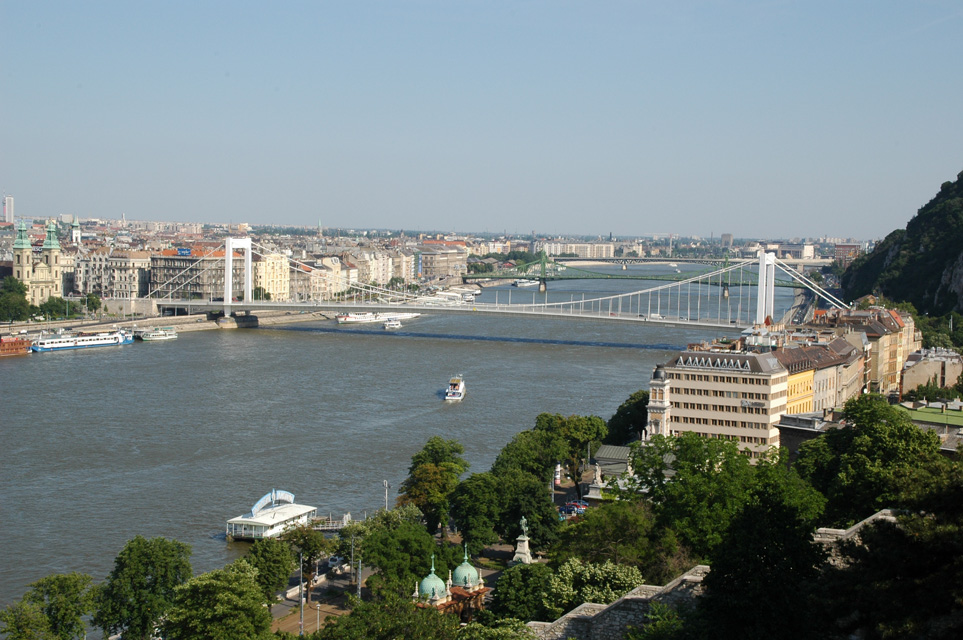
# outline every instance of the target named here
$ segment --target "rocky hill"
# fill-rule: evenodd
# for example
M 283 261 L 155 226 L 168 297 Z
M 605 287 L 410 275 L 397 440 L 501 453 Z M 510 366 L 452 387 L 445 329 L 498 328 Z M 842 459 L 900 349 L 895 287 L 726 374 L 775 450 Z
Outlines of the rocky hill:
M 945 182 L 936 196 L 911 219 L 904 230 L 893 231 L 869 254 L 858 259 L 847 269 L 842 278 L 842 284 L 846 298 L 850 300 L 869 293 L 881 294 L 890 300 L 911 302 L 919 312 L 940 315 L 953 311 L 963 311 L 963 171 L 954 182 Z

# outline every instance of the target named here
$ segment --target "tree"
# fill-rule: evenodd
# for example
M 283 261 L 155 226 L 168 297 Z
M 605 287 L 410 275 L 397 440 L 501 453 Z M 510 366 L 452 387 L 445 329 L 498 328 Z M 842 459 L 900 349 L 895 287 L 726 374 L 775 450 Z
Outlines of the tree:
M 538 636 L 522 620 L 509 618 L 495 621 L 491 624 L 486 626 L 477 622 L 471 622 L 459 631 L 457 640 L 536 640 Z
M 712 569 L 703 581 L 705 593 L 700 602 L 701 615 L 714 636 L 722 638 L 809 638 L 824 637 L 824 631 L 819 628 L 820 615 L 814 614 L 813 603 L 825 553 L 812 534 L 825 502 L 824 498 L 794 472 L 779 464 L 762 464 L 746 502 L 732 520 L 714 554 Z
M 355 606 L 349 615 L 329 618 L 326 625 L 318 632 L 311 636 L 312 640 L 397 640 L 401 638 L 408 640 L 456 640 L 460 624 L 457 616 L 442 613 L 431 607 L 418 607 L 408 598 L 390 598 L 376 602 L 362 602 Z
M 553 619 L 585 602 L 608 604 L 645 582 L 639 570 L 634 567 L 614 564 L 608 561 L 601 564 L 585 563 L 575 557 L 561 565 L 550 579 L 544 602 L 547 611 Z
M 254 301 L 262 300 L 267 301 L 271 300 L 271 294 L 263 288 L 265 287 L 257 286 L 252 289 L 252 297 Z
M 591 444 L 600 442 L 607 435 L 607 428 L 604 421 L 597 416 L 581 416 L 573 415 L 566 418 L 560 415 L 543 413 L 536 417 L 536 430 L 557 434 L 565 444 L 565 454 L 564 459 L 568 475 L 575 484 L 577 495 L 581 498 L 581 476 L 579 468 L 583 459 L 587 460 L 589 452 L 587 450 Z
M 13 276 L 6 276 L 0 286 L 0 319 L 11 321 L 21 321 L 29 319 L 30 315 L 30 305 L 26 298 L 27 292 L 27 288 L 25 284 Z
M 649 400 L 649 390 L 641 390 L 634 393 L 624 402 L 620 405 L 616 412 L 607 423 L 608 433 L 604 440 L 607 444 L 622 445 L 631 441 L 640 440 L 647 425 L 647 407 Z
M 491 473 L 473 474 L 458 484 L 451 497 L 451 515 L 467 546 L 469 553 L 476 555 L 487 545 L 498 541 L 498 536 L 495 531 L 500 509 L 500 489 L 498 479 Z
M 373 531 L 366 537 L 363 563 L 376 568 L 376 573 L 367 579 L 367 583 L 374 593 L 382 597 L 396 596 L 401 597 L 410 596 L 413 587 L 428 575 L 433 561 L 438 575 L 444 575 L 451 563 L 447 546 L 439 547 L 421 525 L 404 522 L 393 528 L 382 527 Z
M 153 635 L 155 628 L 170 606 L 175 588 L 191 578 L 190 546 L 180 542 L 159 537 L 150 539 L 138 536 L 127 543 L 115 560 L 114 568 L 105 582 L 95 593 L 95 613 L 92 622 L 109 636 L 121 631 L 125 639 L 148 640 Z
M 0 611 L 0 631 L 7 640 L 53 640 L 58 637 L 50 631 L 48 620 L 39 606 L 26 600 L 20 600 L 10 605 L 5 609 Z
M 265 598 L 257 580 L 257 570 L 241 558 L 225 568 L 194 577 L 176 589 L 172 604 L 163 621 L 163 637 L 167 640 L 225 640 L 240 638 L 254 640 L 271 638 L 271 615 L 265 606 Z
M 428 440 L 423 448 L 413 456 L 408 476 L 401 485 L 398 503 L 402 505 L 413 504 L 424 513 L 427 531 L 433 535 L 440 524 L 446 524 L 443 534 L 447 527 L 450 495 L 457 486 L 459 477 L 468 469 L 469 463 L 461 457 L 465 448 L 455 440 L 446 440 L 438 436 L 433 436 Z
M 826 517 L 834 526 L 848 526 L 882 508 L 896 506 L 900 483 L 913 469 L 939 457 L 939 440 L 935 433 L 921 430 L 912 423 L 907 414 L 877 395 L 862 395 L 847 402 L 844 411 L 845 427 L 833 430 L 801 446 L 795 465 L 798 472 L 828 499 Z
M 527 519 L 531 548 L 536 549 L 548 547 L 556 541 L 559 524 L 558 513 L 550 495 L 547 485 L 533 476 L 517 469 L 513 469 L 499 478 L 502 501 L 496 530 L 503 539 L 513 543 L 522 532 L 520 523 L 523 516 Z
M 404 523 L 420 525 L 423 519 L 423 515 L 419 509 L 412 505 L 398 506 L 388 511 L 380 510 L 364 520 L 351 522 L 339 531 L 337 546 L 335 552 L 340 557 L 348 559 L 355 555 L 363 557 L 366 538 L 373 532 L 380 529 L 394 529 Z
M 749 459 L 740 452 L 735 442 L 706 438 L 690 432 L 676 436 L 655 436 L 643 446 L 634 446 L 632 460 L 635 481 L 627 496 L 634 500 L 638 490 L 646 493 L 654 507 L 659 526 L 669 529 L 698 557 L 706 559 L 721 540 L 730 520 L 744 503 L 754 471 Z
M 289 544 L 299 553 L 301 560 L 301 572 L 305 582 L 309 584 L 312 582 L 317 564 L 321 557 L 327 555 L 334 546 L 333 542 L 327 539 L 320 531 L 314 529 L 309 525 L 305 524 L 290 528 L 282 534 L 281 539 Z M 306 595 L 309 603 L 311 594 L 309 589 Z
M 91 613 L 93 609 L 92 580 L 90 575 L 73 572 L 66 574 L 56 574 L 47 576 L 31 584 L 24 600 L 38 606 L 47 620 L 49 628 L 53 636 L 61 640 L 70 640 L 84 638 L 86 634 L 86 627 L 83 617 Z
M 257 571 L 256 580 L 270 606 L 276 601 L 276 593 L 286 586 L 297 563 L 296 559 L 289 544 L 281 540 L 273 538 L 264 538 L 253 543 L 246 560 Z
M 624 636 L 625 640 L 682 640 L 687 637 L 686 632 L 686 618 L 670 606 L 658 601 L 651 601 L 649 609 L 644 616 L 645 622 L 641 629 L 630 628 Z
M 489 611 L 502 618 L 514 618 L 530 621 L 548 621 L 550 617 L 544 605 L 544 600 L 553 572 L 548 565 L 537 563 L 514 565 L 503 572 L 498 580 L 496 589 L 492 593 L 493 600 Z
M 28 290 L 26 285 L 21 281 L 12 275 L 10 276 L 6 276 L 3 280 L 2 285 L 0 285 L 0 293 L 6 294 L 7 293 L 12 293 L 24 297 L 26 297 Z
M 557 432 L 547 430 L 532 429 L 518 433 L 500 451 L 491 468 L 491 473 L 497 476 L 503 475 L 511 469 L 518 469 L 546 482 L 553 480 L 556 464 L 567 455 L 566 444 Z
M 96 312 L 101 306 L 101 298 L 97 295 L 93 293 L 89 293 L 85 298 L 87 308 L 91 312 Z

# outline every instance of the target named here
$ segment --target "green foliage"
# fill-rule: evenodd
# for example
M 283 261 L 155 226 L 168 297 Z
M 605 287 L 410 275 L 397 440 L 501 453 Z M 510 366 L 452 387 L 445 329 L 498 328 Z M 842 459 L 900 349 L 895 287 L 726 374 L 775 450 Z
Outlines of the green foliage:
M 645 614 L 645 622 L 642 628 L 638 629 L 630 628 L 624 636 L 625 640 L 682 640 L 686 638 L 685 619 L 678 611 L 670 606 L 658 601 L 652 601 L 649 607 L 649 611 Z
M 518 619 L 508 618 L 509 619 L 498 620 L 487 626 L 475 622 L 471 622 L 460 630 L 457 636 L 457 640 L 536 640 L 537 636 L 534 631 L 527 627 L 524 621 Z
M 413 587 L 429 574 L 433 556 L 438 577 L 446 576 L 448 568 L 453 566 L 450 557 L 451 553 L 447 546 L 439 547 L 423 527 L 418 524 L 404 522 L 393 528 L 382 527 L 374 530 L 366 537 L 363 558 L 363 564 L 376 568 L 376 573 L 367 579 L 367 584 L 378 597 L 401 597 L 410 596 L 413 591 Z
M 55 574 L 47 576 L 30 585 L 30 591 L 24 596 L 24 600 L 38 606 L 46 618 L 51 634 L 61 640 L 70 640 L 84 638 L 86 634 L 86 626 L 82 618 L 93 611 L 92 579 L 89 575 L 73 572 L 66 574 Z
M 27 287 L 23 282 L 11 275 L 4 278 L 2 284 L 0 284 L 0 293 L 5 294 L 12 293 L 22 297 L 26 296 L 28 291 Z
M 847 526 L 870 515 L 882 508 L 898 506 L 897 495 L 901 481 L 913 468 L 939 457 L 939 440 L 935 433 L 921 430 L 913 424 L 907 415 L 878 395 L 862 395 L 847 402 L 843 413 L 848 426 L 833 430 L 802 445 L 794 468 L 828 499 L 826 518 L 834 526 Z
M 0 631 L 7 640 L 54 640 L 59 637 L 51 632 L 48 618 L 44 614 L 40 606 L 26 600 L 21 600 L 7 606 L 4 610 L 0 610 Z
M 553 478 L 556 464 L 567 455 L 567 446 L 558 432 L 542 429 L 534 429 L 517 433 L 510 442 L 503 447 L 492 465 L 491 472 L 497 476 L 505 475 L 510 469 L 518 469 L 548 483 Z
M 544 604 L 551 619 L 557 618 L 585 602 L 605 604 L 613 602 L 626 593 L 644 583 L 644 578 L 635 567 L 614 564 L 608 561 L 601 564 L 585 563 L 575 557 L 561 565 L 550 579 Z
M 422 521 L 423 516 L 420 510 L 412 505 L 397 506 L 389 511 L 381 510 L 364 520 L 353 521 L 339 531 L 335 554 L 347 560 L 352 558 L 352 545 L 355 554 L 363 558 L 367 538 L 372 532 L 383 529 L 393 530 L 404 523 L 419 525 Z
M 681 543 L 691 550 L 696 557 L 707 558 L 721 540 L 730 520 L 744 502 L 753 474 L 753 467 L 734 442 L 700 437 L 693 433 L 684 433 L 677 436 L 655 436 L 643 446 L 633 446 L 632 465 L 635 475 L 629 496 L 634 496 L 636 491 L 644 491 L 653 505 L 659 526 L 674 532 Z
M 616 501 L 606 503 L 586 511 L 580 518 L 568 521 L 561 528 L 558 542 L 553 548 L 553 556 L 556 562 L 561 563 L 574 557 L 586 562 L 599 564 L 609 561 L 615 564 L 631 566 L 640 570 L 648 583 L 662 584 L 694 564 L 685 549 L 677 543 L 674 535 L 656 526 L 656 519 L 647 503 L 635 501 Z
M 922 313 L 944 314 L 952 310 L 961 310 L 959 297 L 953 287 L 953 281 L 963 275 L 959 272 L 958 261 L 963 240 L 963 172 L 956 181 L 945 183 L 938 194 L 909 221 L 905 229 L 892 232 L 869 253 L 856 259 L 844 273 L 841 282 L 846 296 L 851 300 L 869 293 L 880 293 L 891 299 L 910 302 Z
M 6 276 L 0 286 L 0 321 L 24 321 L 30 318 L 30 305 L 26 298 L 27 288 L 20 280 L 12 276 Z
M 459 630 L 459 620 L 457 616 L 441 613 L 430 607 L 418 607 L 408 598 L 399 597 L 375 602 L 360 602 L 349 615 L 328 618 L 328 623 L 318 632 L 309 636 L 315 640 L 455 640 Z
M 165 640 L 227 640 L 242 638 L 253 640 L 267 640 L 273 637 L 270 631 L 272 618 L 265 605 L 266 601 L 257 579 L 257 571 L 245 559 L 240 559 L 227 567 L 194 577 L 175 590 L 172 605 L 165 615 L 162 627 Z
M 500 502 L 501 494 L 498 479 L 491 473 L 473 474 L 458 484 L 451 497 L 451 515 L 468 548 L 469 553 L 476 555 L 487 545 L 498 541 L 498 537 L 495 528 L 498 521 L 501 506 Z
M 564 442 L 565 450 L 563 461 L 566 468 L 568 477 L 572 479 L 575 484 L 577 494 L 581 497 L 581 475 L 579 471 L 582 462 L 589 453 L 587 449 L 593 444 L 597 450 L 598 444 L 607 436 L 607 427 L 604 421 L 597 416 L 579 416 L 575 415 L 564 417 L 558 414 L 543 413 L 536 417 L 536 423 L 535 430 L 553 434 Z
M 50 296 L 47 301 L 41 304 L 38 308 L 41 314 L 49 319 L 61 317 L 67 317 L 79 313 L 80 305 L 76 302 L 68 301 L 60 297 Z
M 864 637 L 887 638 L 958 638 L 963 636 L 963 481 L 963 466 L 957 461 L 951 462 L 941 459 L 916 469 L 905 478 L 901 502 L 910 509 L 898 517 L 898 524 L 884 520 L 862 529 L 860 542 L 843 546 L 843 568 L 838 571 L 827 595 L 831 616 L 844 622 L 844 631 Z
M 531 549 L 545 548 L 555 542 L 559 526 L 558 512 L 550 497 L 548 485 L 533 476 L 514 468 L 498 478 L 501 485 L 502 504 L 496 530 L 503 539 L 514 542 L 522 532 L 520 522 L 524 516 L 528 523 Z
M 256 581 L 264 596 L 270 604 L 276 601 L 276 593 L 286 587 L 290 577 L 296 566 L 297 560 L 289 544 L 281 540 L 273 538 L 265 538 L 254 542 L 246 559 L 256 571 Z
M 616 412 L 607 423 L 608 433 L 604 440 L 606 444 L 621 445 L 639 440 L 647 424 L 647 407 L 649 400 L 649 391 L 641 390 L 634 393 L 624 402 L 620 405 Z
M 826 553 L 812 536 L 825 499 L 793 472 L 778 464 L 762 464 L 745 503 L 732 520 L 714 554 L 712 569 L 703 581 L 706 591 L 700 602 L 700 615 L 716 638 L 808 638 L 823 637 L 817 623 L 822 617 L 812 615 L 812 605 L 816 593 L 815 586 Z
M 553 574 L 551 568 L 544 564 L 537 563 L 528 565 L 519 564 L 506 569 L 499 578 L 493 594 L 493 599 L 490 609 L 494 614 L 502 618 L 515 618 L 528 621 L 548 621 L 552 620 L 544 604 L 549 587 L 549 582 Z
M 408 476 L 401 486 L 400 490 L 399 505 L 411 504 L 419 508 L 424 515 L 428 532 L 434 534 L 440 524 L 447 524 L 450 496 L 457 486 L 459 477 L 468 469 L 469 465 L 462 457 L 465 448 L 455 440 L 446 440 L 438 436 L 432 436 L 423 448 L 413 456 Z
M 281 539 L 292 547 L 295 553 L 299 553 L 301 560 L 301 571 L 306 582 L 310 583 L 313 579 L 318 561 L 329 553 L 335 546 L 334 542 L 325 537 L 323 533 L 306 524 L 290 528 L 282 534 Z M 307 601 L 310 602 L 310 590 L 307 594 Z
M 105 635 L 112 635 L 119 632 L 127 639 L 148 640 L 160 620 L 170 607 L 175 588 L 188 580 L 192 572 L 189 558 L 191 554 L 191 547 L 183 543 L 158 537 L 149 539 L 138 536 L 127 543 L 115 560 L 114 568 L 103 585 L 96 592 L 96 609 L 93 619 L 94 625 L 104 630 Z

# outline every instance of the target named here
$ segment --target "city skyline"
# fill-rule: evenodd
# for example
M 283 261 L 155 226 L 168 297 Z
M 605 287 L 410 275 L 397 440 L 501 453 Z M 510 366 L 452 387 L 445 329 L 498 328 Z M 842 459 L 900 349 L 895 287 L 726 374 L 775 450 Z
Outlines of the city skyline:
M 3 47 L 0 188 L 17 199 L 19 217 L 76 216 L 193 222 L 271 224 L 369 229 L 471 230 L 514 234 L 639 236 L 657 234 L 752 237 L 880 237 L 901 227 L 962 168 L 963 129 L 953 127 L 963 90 L 950 81 L 963 51 L 958 35 L 963 11 L 950 1 L 898 3 L 701 3 L 684 7 L 619 2 L 603 6 L 545 2 L 470 4 L 438 2 L 258 5 L 254 3 L 74 4 L 4 3 L 0 8 Z

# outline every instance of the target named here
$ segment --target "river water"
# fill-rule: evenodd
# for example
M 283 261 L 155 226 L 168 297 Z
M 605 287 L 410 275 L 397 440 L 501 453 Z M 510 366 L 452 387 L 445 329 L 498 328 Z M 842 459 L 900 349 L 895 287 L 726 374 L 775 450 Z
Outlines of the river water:
M 2 446 L 0 520 L 0 607 L 20 598 L 30 583 L 50 573 L 81 571 L 103 581 L 125 542 L 136 535 L 173 537 L 192 546 L 195 573 L 221 567 L 247 548 L 224 541 L 224 521 L 247 512 L 257 499 L 272 488 L 293 491 L 299 503 L 316 505 L 320 513 L 358 517 L 384 506 L 384 479 L 391 484 L 389 499 L 393 503 L 412 457 L 433 434 L 461 441 L 473 472 L 486 471 L 500 449 L 518 432 L 532 427 L 538 413 L 593 414 L 607 419 L 631 393 L 647 387 L 652 370 L 674 350 L 717 335 L 705 329 L 567 319 L 486 317 L 436 314 L 407 321 L 399 332 L 384 332 L 379 325 L 346 328 L 322 321 L 247 330 L 186 332 L 175 341 L 0 359 L 0 442 Z M 587 297 L 643 289 L 648 284 L 638 281 L 578 281 L 550 284 L 550 301 L 566 295 Z M 467 395 L 462 403 L 445 404 L 440 397 L 450 375 L 465 374 Z M 509 286 L 485 291 L 480 301 L 506 301 Z M 789 289 L 778 292 L 777 306 L 792 297 Z M 515 301 L 530 301 L 531 294 L 514 290 Z

